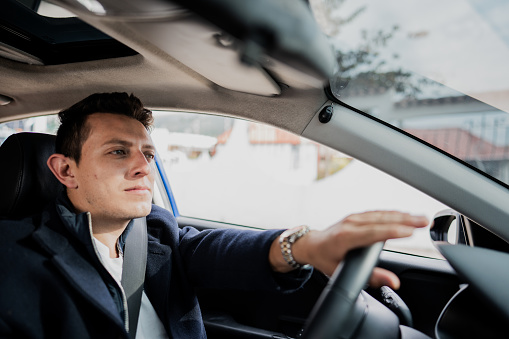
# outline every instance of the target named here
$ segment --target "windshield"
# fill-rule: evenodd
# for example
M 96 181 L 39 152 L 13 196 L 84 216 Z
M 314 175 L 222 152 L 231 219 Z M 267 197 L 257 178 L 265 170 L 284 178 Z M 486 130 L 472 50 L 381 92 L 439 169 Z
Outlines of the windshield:
M 331 82 L 331 91 L 341 101 L 403 130 L 450 154 L 496 179 L 509 185 L 509 120 L 507 114 L 509 110 L 509 68 L 506 63 L 509 58 L 509 2 L 494 0 L 409 1 L 405 0 L 374 1 L 316 0 L 311 2 L 312 8 L 319 23 L 334 45 L 341 70 Z

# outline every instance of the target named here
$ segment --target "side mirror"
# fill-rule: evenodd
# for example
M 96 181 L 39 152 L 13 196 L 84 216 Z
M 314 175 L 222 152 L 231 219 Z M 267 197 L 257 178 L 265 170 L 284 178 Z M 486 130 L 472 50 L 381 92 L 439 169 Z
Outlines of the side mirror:
M 499 236 L 493 233 L 473 220 L 455 211 L 449 209 L 437 213 L 434 219 L 434 225 L 430 230 L 431 239 L 435 242 L 435 245 L 442 254 L 442 246 L 439 242 L 457 245 L 463 245 L 487 248 L 504 252 L 509 253 L 509 243 Z
M 430 231 L 430 236 L 433 241 L 438 241 L 447 242 L 451 244 L 470 244 L 471 242 L 467 229 L 469 228 L 466 226 L 469 221 L 466 217 L 451 209 L 447 209 L 436 214 L 434 218 L 434 224 Z

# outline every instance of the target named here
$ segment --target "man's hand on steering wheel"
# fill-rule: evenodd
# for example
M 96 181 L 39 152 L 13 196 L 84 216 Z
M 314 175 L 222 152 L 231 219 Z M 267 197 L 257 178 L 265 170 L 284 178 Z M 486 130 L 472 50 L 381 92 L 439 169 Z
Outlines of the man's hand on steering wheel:
M 282 243 L 280 239 L 276 239 L 272 245 L 269 257 L 270 263 L 275 270 L 281 272 L 287 272 L 299 265 L 309 264 L 327 275 L 331 276 L 340 262 L 344 259 L 347 252 L 353 249 L 369 246 L 377 242 L 382 242 L 388 239 L 402 238 L 412 235 L 414 230 L 428 225 L 428 218 L 392 211 L 375 211 L 351 215 L 339 222 L 322 231 L 312 230 L 298 237 L 292 244 Z M 392 272 L 379 268 L 375 268 L 369 281 L 372 288 L 386 285 L 394 289 L 399 288 L 400 283 L 398 277 Z M 282 245 L 290 248 L 290 256 L 287 252 L 286 259 L 282 254 Z M 289 262 L 292 258 L 295 264 L 293 268 Z

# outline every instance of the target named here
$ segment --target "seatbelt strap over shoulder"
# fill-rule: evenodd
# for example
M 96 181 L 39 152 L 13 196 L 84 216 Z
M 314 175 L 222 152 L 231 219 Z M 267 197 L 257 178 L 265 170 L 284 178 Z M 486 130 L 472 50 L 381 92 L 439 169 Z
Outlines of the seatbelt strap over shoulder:
M 146 217 L 133 219 L 133 227 L 127 236 L 124 251 L 124 257 L 121 283 L 127 299 L 129 322 L 129 334 L 131 339 L 135 339 L 140 309 L 145 276 L 147 256 L 147 249 L 148 243 Z

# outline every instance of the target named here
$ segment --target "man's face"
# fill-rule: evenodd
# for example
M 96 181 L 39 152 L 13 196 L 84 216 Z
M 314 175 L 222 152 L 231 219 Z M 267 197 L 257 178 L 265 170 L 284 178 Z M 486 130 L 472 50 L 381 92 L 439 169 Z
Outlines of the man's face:
M 112 220 L 129 220 L 136 217 L 146 216 L 150 213 L 154 179 L 154 160 L 155 150 L 148 133 L 142 124 L 136 120 L 122 115 L 105 113 L 95 113 L 88 117 L 86 123 L 90 128 L 90 133 L 82 148 L 80 161 L 77 167 L 73 161 L 72 170 L 77 183 L 77 189 L 68 189 L 69 198 L 78 212 L 91 212 L 93 219 Z

